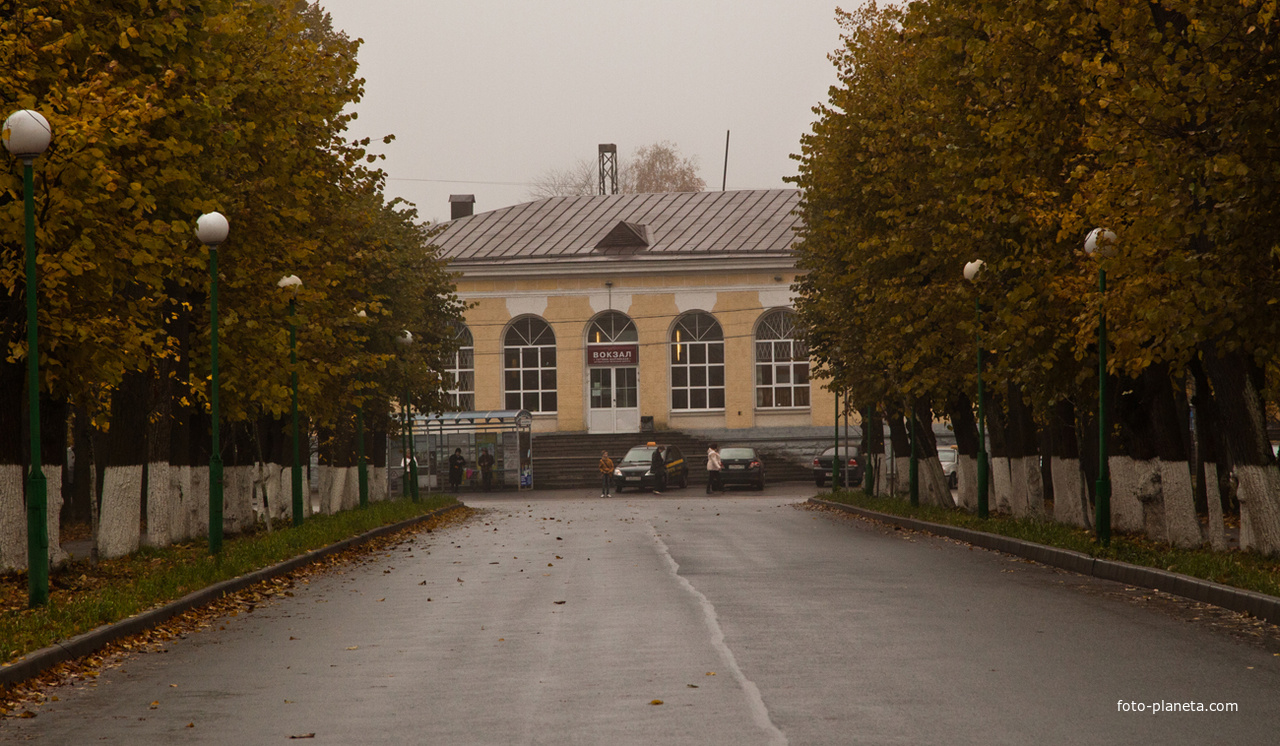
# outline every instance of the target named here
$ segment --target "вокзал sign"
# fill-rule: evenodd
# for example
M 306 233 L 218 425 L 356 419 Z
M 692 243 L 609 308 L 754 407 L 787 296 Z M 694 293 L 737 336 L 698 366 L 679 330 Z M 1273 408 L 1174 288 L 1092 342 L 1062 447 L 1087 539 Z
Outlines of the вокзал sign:
M 623 366 L 636 365 L 638 360 L 638 344 L 617 344 L 613 345 L 588 345 L 588 366 Z

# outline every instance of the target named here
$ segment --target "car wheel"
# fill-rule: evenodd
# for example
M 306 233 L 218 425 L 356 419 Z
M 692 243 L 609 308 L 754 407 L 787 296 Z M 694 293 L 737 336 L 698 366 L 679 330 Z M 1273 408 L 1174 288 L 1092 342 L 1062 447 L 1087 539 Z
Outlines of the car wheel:
M 763 491 L 765 486 L 764 479 L 762 477 L 754 486 L 755 491 Z
M 687 471 L 682 473 L 679 480 L 679 488 L 686 488 L 688 485 L 688 475 Z

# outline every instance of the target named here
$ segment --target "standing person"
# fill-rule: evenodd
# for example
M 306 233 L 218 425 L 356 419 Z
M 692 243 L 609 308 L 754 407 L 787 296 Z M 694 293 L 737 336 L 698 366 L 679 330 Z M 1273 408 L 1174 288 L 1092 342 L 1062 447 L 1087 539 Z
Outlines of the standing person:
M 714 491 L 722 491 L 720 476 L 720 472 L 723 467 L 722 461 L 718 452 L 718 444 L 712 443 L 707 451 L 707 465 L 708 479 L 707 483 L 706 494 L 710 494 Z
M 466 460 L 462 453 L 460 448 L 456 448 L 454 453 L 448 458 L 449 478 L 452 492 L 458 492 L 462 481 Z
M 607 451 L 602 451 L 602 455 L 599 464 L 599 469 L 602 479 L 602 490 L 601 497 L 606 498 L 610 496 L 610 489 L 612 474 L 615 467 L 614 462 L 610 459 Z
M 491 452 L 487 449 L 481 453 L 477 463 L 481 472 L 483 491 L 488 493 L 491 489 L 492 483 L 492 472 L 495 461 Z
M 651 471 L 653 476 L 654 494 L 661 494 L 666 487 L 667 476 L 665 460 L 663 455 L 664 447 L 659 445 L 654 450 L 651 462 Z

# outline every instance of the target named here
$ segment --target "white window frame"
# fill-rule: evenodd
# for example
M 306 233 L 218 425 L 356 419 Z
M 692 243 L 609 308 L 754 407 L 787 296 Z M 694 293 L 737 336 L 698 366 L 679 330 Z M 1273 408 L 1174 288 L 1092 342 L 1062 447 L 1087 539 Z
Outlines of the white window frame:
M 713 315 L 704 311 L 690 311 L 680 316 L 673 325 L 669 337 L 669 351 L 668 362 L 671 385 L 670 407 L 672 412 L 723 412 L 725 408 L 724 329 Z
M 763 314 L 757 325 L 753 343 L 756 397 L 755 405 L 758 410 L 801 410 L 811 408 L 808 346 L 797 334 L 797 315 L 791 309 L 775 309 Z M 789 403 L 780 405 L 780 399 Z
M 554 331 L 549 323 L 537 316 L 523 316 L 512 321 L 503 334 L 503 400 L 506 409 L 524 409 L 536 414 L 556 414 L 558 407 L 558 390 L 557 357 Z M 530 405 L 530 396 L 536 397 L 536 408 Z M 549 396 L 553 406 L 547 407 Z M 516 386 L 512 386 L 514 372 Z

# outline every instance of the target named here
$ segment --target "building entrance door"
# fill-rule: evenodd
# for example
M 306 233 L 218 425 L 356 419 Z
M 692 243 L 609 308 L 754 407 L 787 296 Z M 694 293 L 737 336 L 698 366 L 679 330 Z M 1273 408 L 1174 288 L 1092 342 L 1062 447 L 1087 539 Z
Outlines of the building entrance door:
M 589 433 L 626 433 L 639 432 L 640 418 L 638 402 L 638 380 L 636 367 L 591 367 L 590 373 L 589 416 Z

